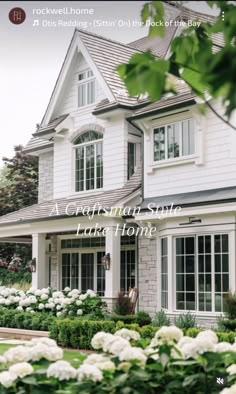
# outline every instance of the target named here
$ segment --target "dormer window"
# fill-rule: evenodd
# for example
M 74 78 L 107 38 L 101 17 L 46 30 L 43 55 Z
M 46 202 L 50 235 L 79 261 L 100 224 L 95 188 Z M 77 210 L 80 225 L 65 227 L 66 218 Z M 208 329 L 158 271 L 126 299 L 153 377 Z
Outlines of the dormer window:
M 95 79 L 92 70 L 86 70 L 78 74 L 78 107 L 82 107 L 95 103 Z
M 79 136 L 74 142 L 75 156 L 75 191 L 78 192 L 99 189 L 103 188 L 103 134 L 95 131 L 87 131 Z
M 153 134 L 154 162 L 159 161 L 191 156 L 195 155 L 195 140 L 194 119 L 188 119 L 181 121 L 164 125 L 154 129 Z

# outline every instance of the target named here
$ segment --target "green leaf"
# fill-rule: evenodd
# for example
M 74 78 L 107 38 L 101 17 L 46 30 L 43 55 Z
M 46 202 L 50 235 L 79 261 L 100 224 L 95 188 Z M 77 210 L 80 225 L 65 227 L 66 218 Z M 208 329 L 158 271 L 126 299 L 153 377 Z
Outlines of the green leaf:
M 150 16 L 150 12 L 149 3 L 145 3 L 143 7 L 140 14 L 141 18 L 141 21 L 145 24 L 148 19 Z

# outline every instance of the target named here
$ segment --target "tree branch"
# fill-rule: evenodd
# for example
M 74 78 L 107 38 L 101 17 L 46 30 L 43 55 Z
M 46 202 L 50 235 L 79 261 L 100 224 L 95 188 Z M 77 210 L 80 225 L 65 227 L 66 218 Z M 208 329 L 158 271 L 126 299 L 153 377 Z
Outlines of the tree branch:
M 236 127 L 234 126 L 220 115 L 217 112 L 211 105 L 209 102 L 204 100 L 205 103 L 214 114 L 222 121 L 236 131 Z

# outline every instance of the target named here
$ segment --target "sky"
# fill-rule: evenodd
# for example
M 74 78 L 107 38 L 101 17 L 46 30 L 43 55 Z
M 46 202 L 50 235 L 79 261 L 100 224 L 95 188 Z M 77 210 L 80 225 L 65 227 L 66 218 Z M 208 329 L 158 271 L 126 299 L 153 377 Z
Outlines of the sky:
M 140 11 L 144 1 L 50 1 L 0 1 L 0 92 L 1 96 L 0 115 L 1 122 L 0 135 L 0 168 L 3 164 L 2 157 L 13 157 L 13 146 L 20 144 L 25 145 L 36 130 L 36 124 L 41 122 L 73 33 L 74 27 L 52 26 L 54 22 L 60 19 L 64 21 L 77 20 L 81 23 L 88 22 L 87 30 L 124 43 L 130 42 L 147 35 L 147 27 L 123 27 L 117 28 L 106 26 L 94 28 L 93 23 L 94 19 L 104 21 L 121 20 L 140 20 Z M 62 15 L 58 16 L 36 14 L 45 7 L 56 9 L 56 8 L 71 7 L 75 9 L 93 9 L 93 15 L 79 16 Z M 10 10 L 15 7 L 22 7 L 27 15 L 24 23 L 17 25 L 10 22 L 8 16 Z M 204 1 L 190 1 L 184 5 L 204 13 L 214 13 Z M 39 22 L 39 26 L 33 26 L 34 22 Z

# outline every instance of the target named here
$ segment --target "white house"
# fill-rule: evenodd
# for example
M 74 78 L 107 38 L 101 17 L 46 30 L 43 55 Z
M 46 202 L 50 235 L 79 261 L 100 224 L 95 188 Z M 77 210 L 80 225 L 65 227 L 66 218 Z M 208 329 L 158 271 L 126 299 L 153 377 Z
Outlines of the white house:
M 33 285 L 39 287 L 50 285 L 55 288 L 78 288 L 82 291 L 92 288 L 112 303 L 120 290 L 136 286 L 139 290 L 138 308 L 152 314 L 164 307 L 171 316 L 190 310 L 194 312 L 200 321 L 211 322 L 223 311 L 223 300 L 229 289 L 235 291 L 236 283 L 235 261 L 236 233 L 236 132 L 209 110 L 204 115 L 200 114 L 198 100 L 180 80 L 177 95 L 165 97 L 154 103 L 139 97 L 130 98 L 116 71 L 117 65 L 128 61 L 133 53 L 151 48 L 158 57 L 168 56 L 171 41 L 178 32 L 178 28 L 172 27 L 164 39 L 147 37 L 127 45 L 84 31 L 75 31 L 42 122 L 25 148 L 25 152 L 39 157 L 39 204 L 0 217 L 0 236 L 2 241 L 32 240 L 33 256 L 36 260 L 36 270 L 33 274 Z M 208 16 L 170 5 L 166 5 L 169 18 L 181 19 L 196 18 L 202 21 L 212 19 Z M 106 254 L 110 254 L 110 270 L 104 270 L 100 260 Z M 88 237 L 83 234 L 85 229 L 100 230 Z M 223 44 L 220 37 L 215 37 L 215 49 Z M 219 103 L 212 103 L 219 113 L 224 113 Z M 154 229 L 153 233 L 141 232 L 144 228 Z M 165 207 L 164 215 L 159 215 L 161 207 Z M 139 236 L 131 235 L 135 228 Z M 154 206 L 158 210 L 150 212 Z

